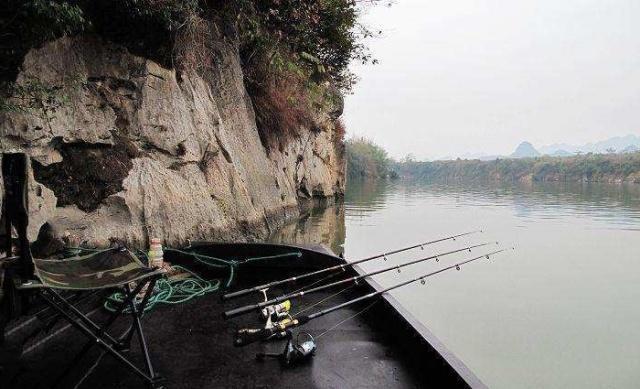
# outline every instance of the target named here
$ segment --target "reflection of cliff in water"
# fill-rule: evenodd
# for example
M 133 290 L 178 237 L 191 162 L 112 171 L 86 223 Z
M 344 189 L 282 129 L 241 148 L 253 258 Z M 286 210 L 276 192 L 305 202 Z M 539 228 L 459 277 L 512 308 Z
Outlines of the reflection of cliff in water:
M 330 249 L 337 254 L 342 253 L 345 240 L 345 216 L 343 203 L 339 203 L 326 206 L 318 206 L 309 210 L 301 215 L 297 221 L 288 224 L 270 236 L 269 241 L 276 243 L 290 244 L 304 246 L 323 245 Z
M 371 208 L 377 208 L 383 206 L 389 192 L 389 188 L 393 183 L 392 181 L 384 180 L 354 180 L 349 180 L 345 194 L 345 204 L 360 204 L 369 206 Z

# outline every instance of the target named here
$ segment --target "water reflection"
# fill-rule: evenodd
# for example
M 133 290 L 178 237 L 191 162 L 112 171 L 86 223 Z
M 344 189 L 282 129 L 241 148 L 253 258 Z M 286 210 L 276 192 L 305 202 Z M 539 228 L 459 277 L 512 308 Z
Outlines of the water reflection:
M 336 252 L 344 251 L 348 258 L 358 258 L 417 242 L 480 228 L 488 232 L 464 241 L 471 244 L 496 239 L 518 248 L 514 253 L 483 265 L 478 264 L 433 280 L 427 288 L 398 290 L 394 296 L 475 372 L 491 388 L 635 387 L 640 380 L 640 335 L 637 330 L 640 325 L 640 260 L 640 186 L 587 183 L 548 183 L 508 184 L 397 182 L 365 182 L 351 181 L 343 204 L 315 210 L 277 233 L 272 240 L 300 244 L 324 244 Z M 397 274 L 383 274 L 374 278 L 384 286 L 397 282 L 399 277 L 407 277 L 436 268 L 459 258 L 448 258 L 439 264 L 424 264 Z M 428 247 L 429 252 L 441 252 L 463 243 L 452 242 Z M 414 252 L 392 258 L 390 262 L 411 258 Z M 381 264 L 367 263 L 366 271 L 376 270 Z
M 307 211 L 296 221 L 285 226 L 270 237 L 269 241 L 302 245 L 324 245 L 337 253 L 343 252 L 346 235 L 346 224 L 371 225 L 366 219 L 391 204 L 400 204 L 404 207 L 415 207 L 427 201 L 432 206 L 452 209 L 468 207 L 512 207 L 514 215 L 526 223 L 541 220 L 557 220 L 567 217 L 600 220 L 607 224 L 606 228 L 640 231 L 640 185 L 634 184 L 613 185 L 594 183 L 561 183 L 557 182 L 537 183 L 442 183 L 391 181 L 364 181 L 351 181 L 342 204 L 323 205 Z
M 306 211 L 301 216 L 298 220 L 283 227 L 270 237 L 269 241 L 273 242 L 307 246 L 322 245 L 330 249 L 335 253 L 342 253 L 345 239 L 345 207 L 341 204 L 334 204 L 332 205 L 322 205 Z
M 583 216 L 595 219 L 600 219 L 620 227 L 637 230 L 640 217 L 640 185 L 632 184 L 614 185 L 594 183 L 561 183 L 557 182 L 537 183 L 466 183 L 392 182 L 384 181 L 376 183 L 352 182 L 345 199 L 346 217 L 360 220 L 363 224 L 366 216 L 386 206 L 389 202 L 400 203 L 408 207 L 419 205 L 422 201 L 429 201 L 433 205 L 440 205 L 446 207 L 513 207 L 518 217 L 525 219 L 558 219 L 568 216 Z

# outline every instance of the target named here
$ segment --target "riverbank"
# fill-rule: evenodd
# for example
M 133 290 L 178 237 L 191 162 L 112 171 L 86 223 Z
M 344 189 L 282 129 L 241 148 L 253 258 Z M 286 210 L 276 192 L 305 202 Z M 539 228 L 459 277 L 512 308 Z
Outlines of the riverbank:
M 409 161 L 394 164 L 392 168 L 401 176 L 409 179 L 433 181 L 501 181 L 524 182 L 567 182 L 640 183 L 640 152 L 623 154 L 588 154 L 569 157 L 551 157 L 547 156 L 532 158 L 510 159 L 496 159 L 491 161 L 471 160 L 461 160 L 421 162 Z

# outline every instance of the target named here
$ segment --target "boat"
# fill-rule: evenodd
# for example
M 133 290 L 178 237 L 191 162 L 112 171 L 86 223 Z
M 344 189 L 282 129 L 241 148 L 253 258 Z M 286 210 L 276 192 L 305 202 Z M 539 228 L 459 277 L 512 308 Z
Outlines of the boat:
M 316 336 L 344 320 L 353 317 L 317 340 L 317 349 L 313 357 L 296 366 L 285 366 L 272 359 L 256 360 L 258 353 L 280 353 L 286 340 L 260 342 L 240 348 L 233 345 L 234 334 L 239 328 L 265 326 L 256 315 L 225 320 L 222 313 L 232 304 L 220 300 L 221 290 L 191 300 L 183 304 L 158 306 L 144 316 L 145 333 L 155 369 L 165 378 L 166 388 L 364 388 L 421 388 L 425 387 L 482 388 L 486 387 L 475 374 L 392 296 L 387 294 L 363 313 L 361 305 L 356 305 L 308 323 L 299 330 Z M 232 289 L 238 289 L 346 262 L 323 246 L 304 247 L 265 243 L 230 243 L 194 242 L 184 249 L 165 252 L 165 261 L 188 268 L 206 279 L 227 279 L 229 269 L 213 268 L 194 260 L 192 253 L 238 262 Z M 27 346 L 28 353 L 5 364 L 0 377 L 0 387 L 35 387 L 66 367 L 68 357 L 81 348 L 85 341 L 59 325 Z M 78 368 L 78 374 L 69 377 L 69 385 L 82 379 L 82 388 L 135 388 L 143 385 L 137 376 L 124 369 L 114 358 L 105 357 L 96 367 L 91 367 L 100 351 L 96 347 Z M 367 279 L 355 287 L 315 307 L 322 309 L 383 288 L 373 280 Z M 335 291 L 324 291 L 294 302 L 299 306 L 334 296 Z M 84 309 L 90 311 L 98 321 L 103 314 L 100 300 L 86 302 Z M 254 303 L 263 298 L 256 292 L 233 300 L 233 305 Z M 357 266 L 344 267 L 345 277 L 364 272 Z M 242 263 L 241 258 L 270 257 L 274 259 Z M 141 350 L 131 349 L 133 359 L 142 360 Z M 284 291 L 276 288 L 268 292 L 274 295 Z

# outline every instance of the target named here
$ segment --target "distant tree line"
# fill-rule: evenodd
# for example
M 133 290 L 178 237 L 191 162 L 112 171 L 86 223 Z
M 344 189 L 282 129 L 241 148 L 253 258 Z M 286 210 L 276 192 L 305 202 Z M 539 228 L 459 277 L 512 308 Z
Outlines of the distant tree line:
M 498 159 L 490 161 L 470 160 L 462 160 L 419 162 L 409 158 L 393 164 L 391 168 L 403 177 L 413 179 L 441 181 L 464 180 L 531 181 L 577 181 L 600 182 L 631 182 L 640 183 L 640 152 L 622 154 L 597 154 L 591 153 L 569 157 L 556 157 L 544 156 L 532 158 L 508 159 Z

